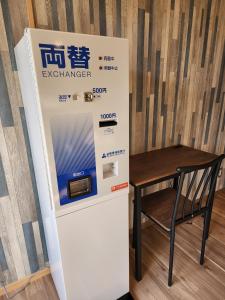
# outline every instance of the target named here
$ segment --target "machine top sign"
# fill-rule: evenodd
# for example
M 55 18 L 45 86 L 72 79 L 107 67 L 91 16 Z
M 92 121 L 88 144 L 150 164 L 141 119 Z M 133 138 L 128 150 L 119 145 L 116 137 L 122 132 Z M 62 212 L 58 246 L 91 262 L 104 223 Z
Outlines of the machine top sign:
M 70 62 L 70 67 L 73 69 L 78 68 L 89 69 L 90 49 L 84 46 L 80 47 L 78 47 L 74 45 L 67 46 L 67 48 L 65 52 L 65 46 L 63 45 L 46 44 L 40 43 L 39 46 L 41 54 L 42 65 L 44 69 L 48 67 L 48 65 L 54 65 L 58 66 L 58 68 L 62 69 L 66 67 L 66 61 L 65 56 L 67 57 Z

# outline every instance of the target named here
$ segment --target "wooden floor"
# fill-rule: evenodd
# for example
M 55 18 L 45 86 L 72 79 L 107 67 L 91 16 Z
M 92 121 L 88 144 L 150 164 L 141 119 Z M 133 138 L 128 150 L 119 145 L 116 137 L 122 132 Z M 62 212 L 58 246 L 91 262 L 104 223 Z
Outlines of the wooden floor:
M 183 224 L 177 227 L 174 268 L 174 284 L 168 289 L 167 284 L 168 260 L 169 242 L 166 234 L 153 224 L 149 224 L 143 231 L 143 278 L 141 282 L 137 283 L 133 277 L 134 272 L 133 268 L 134 264 L 134 252 L 131 248 L 130 255 L 130 267 L 131 265 L 130 277 L 131 291 L 134 299 L 148 300 L 151 299 L 213 299 L 225 299 L 225 189 L 216 193 L 215 201 L 210 232 L 210 236 L 207 243 L 204 267 L 199 265 L 200 246 L 202 233 L 202 217 L 196 218 L 192 224 Z M 50 275 L 31 283 L 25 290 L 14 298 L 14 300 L 54 300 L 58 299 L 51 277 Z M 0 300 L 6 299 L 6 297 L 0 297 Z
M 30 283 L 26 288 L 26 289 L 19 293 L 14 297 L 11 299 L 16 300 L 59 300 L 59 299 L 56 292 L 53 281 L 50 274 Z M 7 300 L 7 296 L 2 296 L 1 295 L 0 300 Z M 11 296 L 18 291 L 15 291 L 17 290 L 14 291 L 9 293 L 9 296 Z

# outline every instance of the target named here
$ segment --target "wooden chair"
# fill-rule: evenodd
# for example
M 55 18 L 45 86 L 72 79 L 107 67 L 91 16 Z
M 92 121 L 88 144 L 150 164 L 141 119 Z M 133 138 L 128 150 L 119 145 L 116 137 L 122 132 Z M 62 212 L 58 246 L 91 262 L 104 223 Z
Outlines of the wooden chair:
M 204 223 L 200 261 L 201 266 L 204 262 L 204 257 L 206 241 L 208 236 L 212 209 L 217 178 L 221 163 L 225 155 L 221 155 L 216 159 L 206 164 L 181 167 L 177 168 L 177 176 L 174 180 L 174 187 L 165 189 L 142 197 L 142 212 L 153 221 L 157 224 L 169 234 L 170 240 L 169 273 L 168 271 L 168 286 L 172 285 L 173 260 L 174 254 L 175 226 L 191 219 L 198 215 L 202 215 L 204 218 Z M 187 185 L 183 184 L 188 181 Z M 184 191 L 186 185 L 186 193 Z

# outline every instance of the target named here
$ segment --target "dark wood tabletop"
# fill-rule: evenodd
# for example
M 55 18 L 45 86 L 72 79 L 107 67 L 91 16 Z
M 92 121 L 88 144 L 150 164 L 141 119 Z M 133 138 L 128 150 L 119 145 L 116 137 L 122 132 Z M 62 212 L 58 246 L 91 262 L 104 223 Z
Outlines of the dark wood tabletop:
M 160 180 L 174 177 L 176 174 L 176 170 L 178 167 L 198 164 L 205 163 L 209 162 L 217 157 L 217 155 L 185 146 L 181 145 L 164 148 L 130 156 L 130 184 L 134 186 L 140 186 L 148 184 L 153 184 Z

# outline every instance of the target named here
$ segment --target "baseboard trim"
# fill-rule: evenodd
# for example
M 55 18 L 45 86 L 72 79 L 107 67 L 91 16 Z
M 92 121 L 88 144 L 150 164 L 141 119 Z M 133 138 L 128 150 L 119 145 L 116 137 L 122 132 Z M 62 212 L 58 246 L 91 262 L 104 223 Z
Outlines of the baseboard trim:
M 34 282 L 40 279 L 41 278 L 46 276 L 50 274 L 50 268 L 48 267 L 45 268 L 40 270 L 36 272 L 22 278 L 15 282 L 11 283 L 6 286 L 8 293 L 12 293 L 22 288 L 29 282 Z M 117 299 L 120 300 L 132 300 L 134 299 L 130 293 L 128 293 Z M 0 287 L 0 297 L 5 295 L 4 289 Z
M 15 282 L 11 283 L 6 286 L 7 291 L 10 293 L 14 292 L 19 289 L 24 287 L 28 281 L 33 282 L 41 278 L 50 274 L 50 268 L 44 268 L 32 274 L 22 278 Z M 4 294 L 4 289 L 2 288 L 0 288 L 0 296 L 3 296 Z

